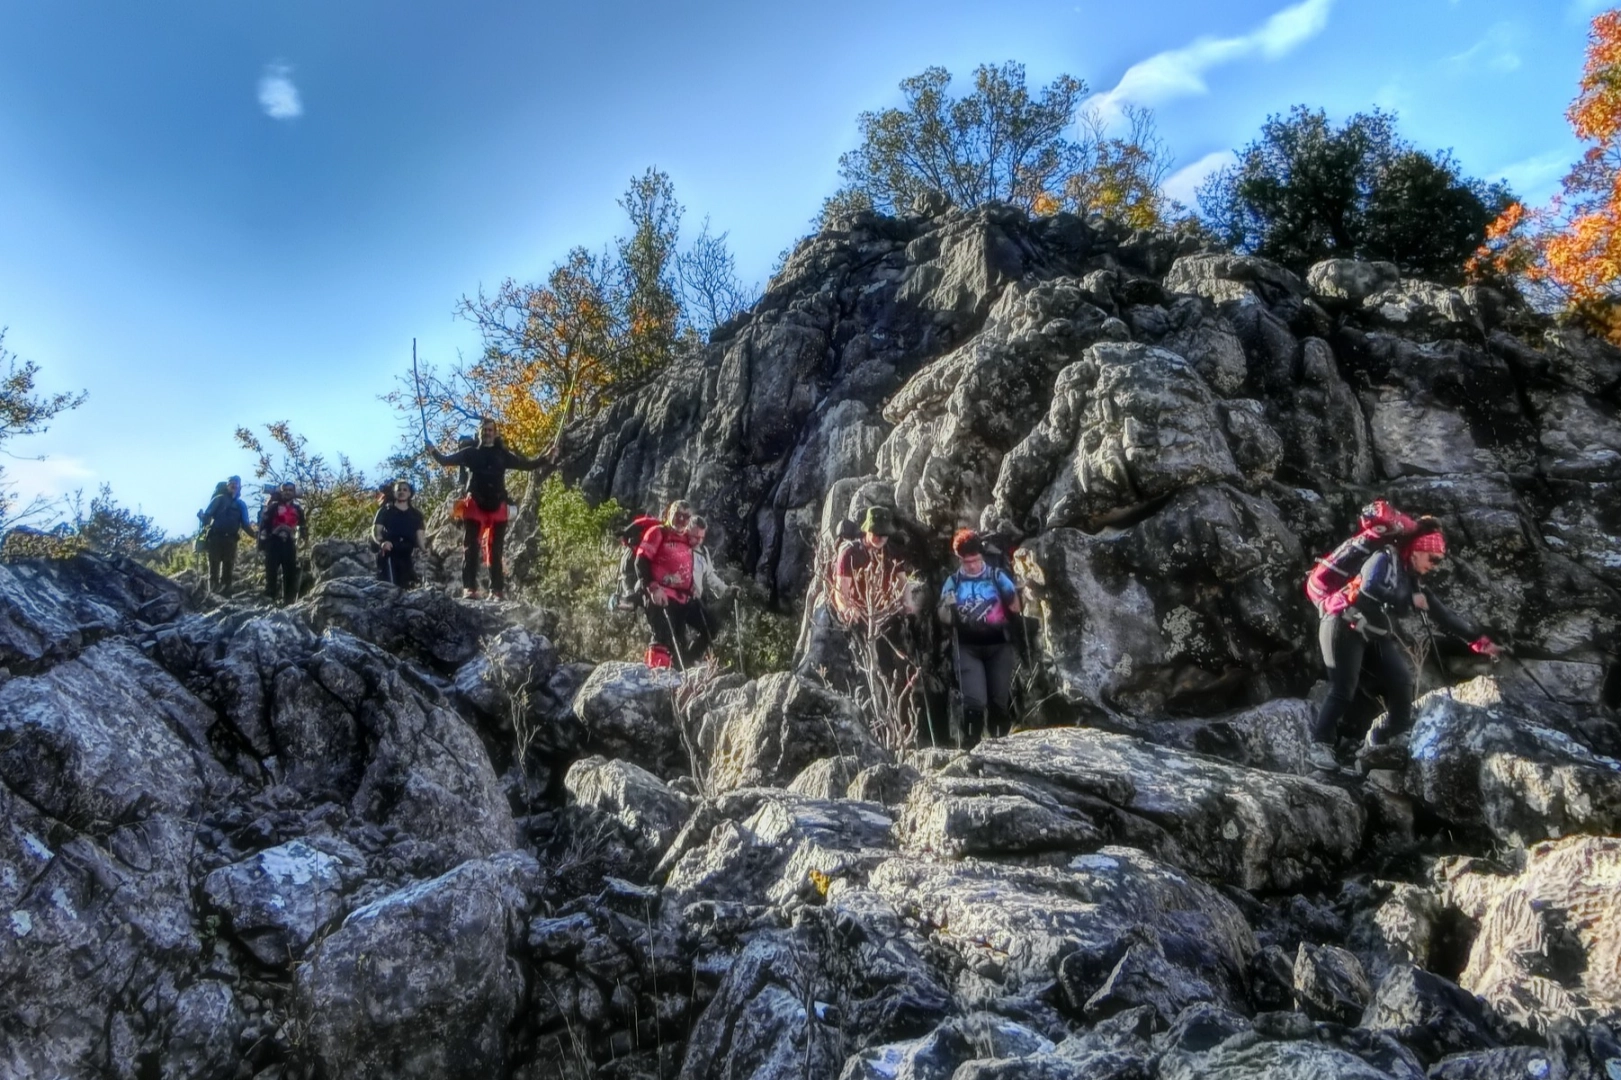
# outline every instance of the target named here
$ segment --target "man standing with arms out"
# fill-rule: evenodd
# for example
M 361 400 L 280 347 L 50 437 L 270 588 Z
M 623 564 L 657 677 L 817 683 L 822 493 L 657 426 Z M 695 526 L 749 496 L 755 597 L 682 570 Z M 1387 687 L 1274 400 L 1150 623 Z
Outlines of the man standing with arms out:
M 422 513 L 412 505 L 414 490 L 409 481 L 399 480 L 393 486 L 392 500 L 380 507 L 374 519 L 373 534 L 380 546 L 378 561 L 379 579 L 388 581 L 403 589 L 415 583 L 413 554 L 416 549 L 425 545 L 425 522 Z
M 531 459 L 516 454 L 503 443 L 494 419 L 483 418 L 477 443 L 447 455 L 430 446 L 425 451 L 438 465 L 462 467 L 467 473 L 465 496 L 457 505 L 464 528 L 463 596 L 470 599 L 478 598 L 478 568 L 481 553 L 490 570 L 490 594 L 493 599 L 503 600 L 504 589 L 503 548 L 509 516 L 505 474 L 510 468 L 531 471 L 552 465 L 544 454 Z
M 246 506 L 240 496 L 241 480 L 239 476 L 230 476 L 223 492 L 217 491 L 207 508 L 199 513 L 199 520 L 207 530 L 205 542 L 209 567 L 209 590 L 227 598 L 231 595 L 240 533 L 257 536 Z
M 307 538 L 304 511 L 296 501 L 296 486 L 291 482 L 284 482 L 272 495 L 261 516 L 260 529 L 264 537 L 266 594 L 274 602 L 284 605 L 296 601 L 300 582 L 300 572 L 298 564 L 298 544 Z M 283 587 L 278 596 L 278 583 Z

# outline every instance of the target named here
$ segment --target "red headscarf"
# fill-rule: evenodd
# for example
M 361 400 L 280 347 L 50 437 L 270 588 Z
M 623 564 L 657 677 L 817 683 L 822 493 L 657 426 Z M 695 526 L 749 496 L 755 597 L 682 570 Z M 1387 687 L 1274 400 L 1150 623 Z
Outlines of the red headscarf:
M 1417 553 L 1430 553 L 1444 556 L 1446 552 L 1446 545 L 1443 533 L 1437 530 L 1419 534 L 1406 541 L 1402 547 L 1405 558 Z

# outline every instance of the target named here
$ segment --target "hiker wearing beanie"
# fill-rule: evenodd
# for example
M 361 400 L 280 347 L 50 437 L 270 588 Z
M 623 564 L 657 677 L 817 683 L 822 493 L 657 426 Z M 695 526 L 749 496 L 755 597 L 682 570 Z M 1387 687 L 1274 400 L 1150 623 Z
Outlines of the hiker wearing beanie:
M 241 478 L 232 475 L 226 482 L 216 486 L 209 505 L 197 516 L 206 533 L 205 544 L 208 559 L 210 591 L 226 597 L 231 595 L 240 535 L 257 536 L 246 505 L 240 496 Z
M 876 505 L 868 508 L 861 524 L 859 539 L 845 541 L 840 546 L 835 561 L 835 588 L 832 599 L 835 611 L 847 624 L 858 616 L 865 606 L 860 592 L 864 588 L 887 589 L 893 587 L 895 576 L 905 577 L 908 569 L 904 561 L 893 549 L 891 539 L 896 532 L 892 509 Z M 907 614 L 915 614 L 908 596 Z M 877 570 L 876 576 L 870 572 L 875 566 Z
M 378 562 L 378 578 L 404 588 L 415 583 L 413 556 L 415 550 L 425 545 L 425 522 L 422 514 L 412 503 L 414 488 L 407 480 L 400 480 L 393 484 L 390 502 L 379 508 L 374 518 L 373 535 L 379 545 Z
M 952 548 L 960 567 L 944 581 L 937 617 L 952 628 L 954 663 L 962 704 L 964 749 L 973 747 L 983 734 L 993 738 L 1007 735 L 1011 727 L 1011 691 L 1016 652 L 1010 633 L 1011 621 L 1021 611 L 1016 585 L 1006 572 L 986 565 L 984 540 L 972 530 L 961 529 L 953 537 Z
M 273 492 L 260 517 L 260 527 L 265 559 L 265 592 L 272 601 L 285 605 L 296 601 L 300 583 L 300 569 L 298 563 L 298 544 L 307 539 L 304 511 L 296 500 L 296 486 L 291 482 L 284 482 Z
M 686 667 L 698 662 L 709 649 L 709 636 L 700 601 L 695 594 L 693 551 L 689 529 L 694 516 L 691 505 L 679 499 L 668 506 L 663 522 L 647 527 L 635 550 L 635 570 L 647 601 L 644 608 L 652 638 L 646 657 L 649 665 Z
M 1386 709 L 1384 719 L 1368 732 L 1367 745 L 1376 746 L 1411 727 L 1414 677 L 1395 619 L 1418 611 L 1446 633 L 1468 642 L 1475 653 L 1496 657 L 1500 650 L 1468 620 L 1449 610 L 1420 581 L 1441 564 L 1447 551 L 1444 536 L 1436 519 L 1422 518 L 1414 534 L 1394 546 L 1376 551 L 1349 584 L 1328 599 L 1319 628 L 1319 642 L 1332 685 L 1314 723 L 1313 740 L 1331 748 L 1338 732 L 1338 726 L 1355 697 L 1364 666 L 1369 669 L 1379 683 Z
M 456 466 L 466 471 L 465 495 L 456 505 L 452 515 L 464 523 L 463 596 L 470 599 L 478 597 L 478 569 L 481 559 L 489 566 L 490 594 L 497 601 L 503 598 L 504 586 L 503 550 L 509 515 L 505 473 L 512 469 L 532 471 L 546 467 L 549 471 L 553 464 L 546 454 L 525 458 L 509 449 L 502 440 L 494 419 L 483 418 L 476 444 L 460 447 L 452 454 L 442 454 L 434 447 L 428 446 L 425 453 L 441 466 Z

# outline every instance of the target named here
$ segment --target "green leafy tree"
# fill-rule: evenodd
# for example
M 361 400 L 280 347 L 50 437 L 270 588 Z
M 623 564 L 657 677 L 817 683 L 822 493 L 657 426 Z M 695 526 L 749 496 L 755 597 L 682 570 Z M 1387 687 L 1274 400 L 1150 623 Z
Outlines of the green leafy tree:
M 357 539 L 367 535 L 378 505 L 378 486 L 352 465 L 348 457 L 340 454 L 335 464 L 310 449 L 307 438 L 293 432 L 288 422 L 279 421 L 265 426 L 268 444 L 248 428 L 239 427 L 234 434 L 238 444 L 255 455 L 254 476 L 269 485 L 291 482 L 297 487 L 299 501 L 305 510 L 307 530 L 312 539 L 327 538 Z M 255 502 L 248 498 L 251 513 Z
M 35 382 L 39 369 L 33 361 L 20 361 L 4 344 L 6 328 L 0 327 L 0 449 L 15 438 L 44 432 L 55 417 L 82 404 L 86 398 L 86 392 L 43 394 L 36 391 Z M 0 529 L 8 529 L 51 513 L 53 503 L 37 498 L 26 504 L 18 506 L 14 489 L 5 479 L 4 470 L 0 467 Z
M 1334 257 L 1354 257 L 1394 262 L 1405 274 L 1447 281 L 1461 280 L 1464 267 L 1484 239 L 1487 227 L 1510 200 L 1507 188 L 1464 177 L 1449 152 L 1431 154 L 1415 149 L 1397 135 L 1395 115 L 1379 110 L 1355 115 L 1336 128 L 1323 111 L 1296 105 L 1287 116 L 1269 116 L 1258 139 L 1242 150 L 1236 163 L 1212 176 L 1197 194 L 1205 222 L 1218 237 L 1239 250 L 1268 258 L 1302 273 L 1317 261 Z
M 973 72 L 973 90 L 961 98 L 950 95 L 951 75 L 944 67 L 932 67 L 900 83 L 905 107 L 863 112 L 858 118 L 862 144 L 840 157 L 839 172 L 846 186 L 827 205 L 835 212 L 868 206 L 886 214 L 907 213 L 921 196 L 940 192 L 958 206 L 969 207 L 1000 199 L 1030 209 L 1043 192 L 1060 191 L 1079 165 L 1079 148 L 1065 134 L 1087 89 L 1083 81 L 1061 74 L 1035 97 L 1026 88 L 1024 66 L 1010 61 L 998 67 L 984 64 Z
M 169 541 L 165 532 L 137 507 L 133 510 L 118 503 L 109 484 L 103 483 L 86 508 L 83 502 L 83 492 L 76 492 L 73 501 L 72 530 L 85 547 L 101 552 L 132 557 L 149 554 Z

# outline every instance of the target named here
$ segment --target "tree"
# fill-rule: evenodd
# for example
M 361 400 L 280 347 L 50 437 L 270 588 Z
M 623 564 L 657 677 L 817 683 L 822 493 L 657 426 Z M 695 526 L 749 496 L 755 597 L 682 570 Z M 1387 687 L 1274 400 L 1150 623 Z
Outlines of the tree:
M 80 406 L 86 398 L 86 392 L 63 392 L 46 395 L 36 393 L 35 382 L 39 369 L 32 361 L 20 361 L 4 346 L 6 328 L 0 327 L 0 448 L 15 438 L 44 432 L 55 417 Z M 0 467 L 0 529 L 7 529 L 50 512 L 51 502 L 38 498 L 21 507 L 17 505 L 14 488 L 4 479 L 4 470 Z
M 306 514 L 307 526 L 311 537 L 337 537 L 354 539 L 367 534 L 377 507 L 378 485 L 370 481 L 341 453 L 333 466 L 323 455 L 311 451 L 306 437 L 294 433 L 286 420 L 264 425 L 270 442 L 269 447 L 246 426 L 235 429 L 236 442 L 255 455 L 254 476 L 270 485 L 294 482 Z
M 1577 136 L 1590 145 L 1562 182 L 1562 192 L 1549 206 L 1532 210 L 1517 201 L 1506 207 L 1493 223 L 1470 268 L 1477 277 L 1488 280 L 1507 280 L 1519 285 L 1543 306 L 1562 309 L 1567 318 L 1621 345 L 1621 9 L 1601 13 L 1591 22 L 1580 92 L 1565 114 Z
M 728 233 L 713 234 L 710 230 L 710 220 L 706 217 L 699 232 L 685 252 L 678 256 L 676 266 L 685 318 L 694 331 L 706 339 L 717 327 L 753 306 L 758 297 L 757 290 L 744 285 L 736 271 L 735 260 L 726 243 Z
M 1433 155 L 1415 149 L 1397 136 L 1394 115 L 1380 110 L 1354 115 L 1337 129 L 1322 111 L 1296 105 L 1287 116 L 1269 116 L 1259 138 L 1240 153 L 1238 162 L 1216 173 L 1197 193 L 1207 225 L 1232 247 L 1276 261 L 1300 273 L 1321 259 L 1352 256 L 1394 262 L 1405 274 L 1457 281 L 1494 216 L 1510 201 L 1506 188 L 1463 177 L 1448 151 Z
M 1083 81 L 1061 74 L 1034 99 L 1026 89 L 1024 66 L 1010 61 L 998 67 L 983 64 L 973 72 L 973 92 L 955 100 L 948 92 L 953 77 L 943 67 L 932 67 L 900 84 L 906 107 L 860 113 L 861 146 L 840 156 L 839 172 L 846 185 L 829 203 L 840 210 L 864 203 L 884 214 L 907 213 L 921 195 L 938 192 L 964 208 L 999 199 L 1030 209 L 1043 192 L 1059 191 L 1078 165 L 1078 147 L 1064 136 L 1087 89 Z
M 1083 108 L 1077 122 L 1078 132 L 1073 170 L 1059 178 L 1061 185 L 1056 191 L 1044 191 L 1033 203 L 1035 213 L 1050 213 L 1065 210 L 1084 216 L 1095 213 L 1137 229 L 1162 226 L 1185 210 L 1162 192 L 1161 185 L 1170 171 L 1172 160 L 1157 132 L 1150 109 L 1127 105 L 1122 112 L 1123 132 L 1114 133 L 1101 111 Z
M 455 310 L 478 328 L 483 344 L 477 361 L 456 363 L 443 375 L 430 365 L 419 385 L 415 379 L 385 397 L 395 406 L 413 447 L 419 437 L 419 408 L 430 412 L 430 438 L 441 443 L 483 415 L 497 419 L 510 446 L 532 454 L 552 444 L 561 428 L 574 418 L 588 416 L 669 364 L 685 343 L 677 248 L 682 210 L 667 174 L 650 169 L 633 180 L 619 204 L 628 215 L 631 231 L 599 255 L 577 246 L 539 283 L 522 283 L 509 278 L 492 292 L 462 298 Z
M 101 552 L 132 557 L 152 551 L 167 542 L 167 536 L 151 517 L 141 513 L 139 507 L 132 510 L 118 503 L 109 484 L 103 483 L 85 508 L 82 490 L 73 496 L 72 530 L 85 547 Z

